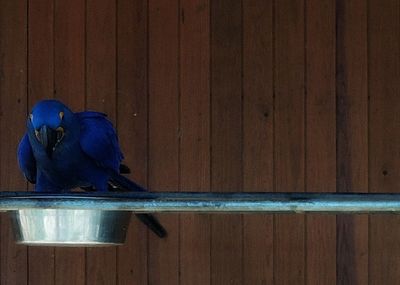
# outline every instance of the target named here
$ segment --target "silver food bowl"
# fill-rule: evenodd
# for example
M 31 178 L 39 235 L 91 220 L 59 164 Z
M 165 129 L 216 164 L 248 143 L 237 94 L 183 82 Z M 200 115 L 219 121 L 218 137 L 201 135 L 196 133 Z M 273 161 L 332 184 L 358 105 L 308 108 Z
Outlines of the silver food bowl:
M 41 246 L 100 246 L 119 245 L 124 243 L 132 212 L 126 211 L 81 210 L 69 209 L 32 209 L 22 209 L 9 212 L 11 217 L 15 238 L 17 243 L 26 245 Z

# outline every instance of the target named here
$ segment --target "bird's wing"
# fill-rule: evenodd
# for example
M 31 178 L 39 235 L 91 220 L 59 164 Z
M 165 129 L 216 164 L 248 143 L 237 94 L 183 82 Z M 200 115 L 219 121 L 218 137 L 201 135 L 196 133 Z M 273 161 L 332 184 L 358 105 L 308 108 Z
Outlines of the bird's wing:
M 100 166 L 109 171 L 119 172 L 120 163 L 123 158 L 118 142 L 117 136 L 112 124 L 107 118 L 105 114 L 97 112 L 81 112 L 76 114 L 80 122 L 81 128 L 80 143 L 82 150 Z
M 110 176 L 110 183 L 121 190 L 136 191 L 145 191 L 147 190 L 134 182 L 119 174 L 120 168 L 120 163 L 123 158 L 118 142 L 116 133 L 110 121 L 107 119 L 105 114 L 96 112 L 82 112 L 80 113 L 76 113 L 81 123 L 81 129 L 80 144 L 83 151 L 90 157 L 95 160 L 97 164 L 105 168 Z M 160 237 L 165 237 L 167 233 L 163 226 L 158 221 L 155 217 L 150 214 L 137 214 L 137 217 L 157 235 Z
M 27 134 L 25 134 L 22 138 L 19 144 L 18 148 L 17 155 L 19 166 L 24 175 L 28 181 L 32 183 L 36 183 L 36 176 L 37 170 L 36 165 L 36 161 L 34 157 L 31 145 Z

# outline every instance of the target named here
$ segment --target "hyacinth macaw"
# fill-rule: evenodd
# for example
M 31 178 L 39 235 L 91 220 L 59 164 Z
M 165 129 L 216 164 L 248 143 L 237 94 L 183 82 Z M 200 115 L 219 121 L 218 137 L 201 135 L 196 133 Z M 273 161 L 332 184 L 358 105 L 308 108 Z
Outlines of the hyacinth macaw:
M 126 191 L 146 191 L 145 189 L 120 174 L 127 171 L 127 167 L 121 164 L 123 157 L 115 130 L 105 114 L 91 111 L 74 113 L 64 104 L 56 100 L 42 100 L 35 105 L 27 121 L 27 131 L 20 141 L 17 154 L 19 166 L 27 180 L 35 185 L 35 191 L 44 192 L 66 192 L 78 187 L 86 190 L 107 191 L 116 187 Z M 166 236 L 166 231 L 153 215 L 147 214 L 137 214 L 138 218 L 160 237 Z

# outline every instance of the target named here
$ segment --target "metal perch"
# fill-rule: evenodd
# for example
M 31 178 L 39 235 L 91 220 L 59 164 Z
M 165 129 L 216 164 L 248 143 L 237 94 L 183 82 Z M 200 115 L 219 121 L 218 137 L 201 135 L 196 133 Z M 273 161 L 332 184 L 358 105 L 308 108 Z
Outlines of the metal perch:
M 141 212 L 192 212 L 197 213 L 201 212 L 224 213 L 312 213 L 319 212 L 336 214 L 343 213 L 400 213 L 400 194 L 350 193 L 248 193 L 238 192 L 234 193 L 184 192 L 150 192 L 144 193 L 140 192 L 118 193 L 76 193 L 60 194 L 28 192 L 0 192 L 0 211 L 6 211 L 26 209 L 68 209 Z
M 354 214 L 365 213 L 400 213 L 400 194 L 346 193 L 228 193 L 170 192 L 88 193 L 63 193 L 11 192 L 0 192 L 0 211 L 9 212 L 12 222 L 16 240 L 19 244 L 34 245 L 79 246 L 95 246 L 116 245 L 124 243 L 131 216 L 131 212 L 142 213 L 150 212 L 155 213 L 300 213 L 329 213 L 333 214 L 348 213 Z

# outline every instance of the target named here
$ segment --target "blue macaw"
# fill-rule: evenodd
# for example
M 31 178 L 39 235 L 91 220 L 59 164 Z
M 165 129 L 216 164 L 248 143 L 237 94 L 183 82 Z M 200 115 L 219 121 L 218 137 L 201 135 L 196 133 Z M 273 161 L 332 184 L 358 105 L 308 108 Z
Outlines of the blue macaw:
M 91 111 L 74 113 L 64 104 L 56 100 L 42 100 L 35 105 L 27 121 L 27 131 L 21 139 L 18 149 L 18 161 L 20 168 L 27 180 L 35 185 L 35 191 L 44 192 L 65 192 L 78 187 L 88 190 L 107 191 L 116 187 L 128 191 L 147 191 L 145 189 L 121 175 L 121 171 L 127 173 L 129 168 L 121 164 L 123 157 L 115 130 L 105 114 Z M 137 214 L 138 218 L 160 237 L 166 236 L 166 231 L 153 215 L 147 214 Z

